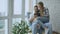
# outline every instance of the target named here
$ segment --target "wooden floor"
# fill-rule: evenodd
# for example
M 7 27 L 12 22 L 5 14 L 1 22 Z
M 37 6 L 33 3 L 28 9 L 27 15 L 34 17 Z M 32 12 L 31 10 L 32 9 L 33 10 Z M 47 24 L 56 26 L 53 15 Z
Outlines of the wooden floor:
M 60 33 L 53 31 L 52 34 L 60 34 Z M 31 32 L 27 34 L 32 34 L 32 31 L 28 31 Z M 41 33 L 44 34 L 44 33 L 45 32 Z
M 54 32 L 52 33 L 54 34 L 58 34 L 60 33 Z M 27 34 L 31 34 L 33 33 L 29 33 Z M 38 33 L 37 32 L 37 34 L 38 34 Z M 43 34 L 44 34 L 44 33 L 43 32 Z
M 60 34 L 60 33 L 56 32 L 53 31 L 53 34 Z

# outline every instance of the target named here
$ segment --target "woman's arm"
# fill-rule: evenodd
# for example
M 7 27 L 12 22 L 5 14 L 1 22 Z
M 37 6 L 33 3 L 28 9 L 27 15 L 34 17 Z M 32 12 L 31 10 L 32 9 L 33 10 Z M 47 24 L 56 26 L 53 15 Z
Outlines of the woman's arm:
M 45 17 L 49 18 L 49 12 L 48 8 L 45 8 L 44 13 L 44 15 L 42 16 L 39 17 Z
M 45 11 L 45 15 L 44 16 L 48 17 L 49 16 L 49 12 L 48 7 Z

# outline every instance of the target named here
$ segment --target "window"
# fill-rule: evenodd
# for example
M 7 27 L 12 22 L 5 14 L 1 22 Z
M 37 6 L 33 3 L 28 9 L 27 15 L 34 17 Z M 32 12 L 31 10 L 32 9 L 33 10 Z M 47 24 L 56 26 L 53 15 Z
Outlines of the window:
M 0 29 L 3 29 L 5 26 L 5 22 L 4 24 L 5 21 L 4 20 L 0 20 Z
M 8 6 L 8 1 L 6 0 L 0 0 L 0 16 L 7 16 Z
M 29 0 L 25 0 L 25 14 L 26 16 L 28 11 L 29 13 Z
M 27 13 L 28 11 L 29 13 L 29 7 L 30 9 L 29 4 L 29 0 L 0 0 L 0 34 L 12 34 L 11 29 L 11 27 L 14 26 L 12 25 L 16 23 L 20 23 L 20 22 L 23 17 L 24 20 L 24 17 L 26 21 L 28 19 L 25 17 Z M 33 3 L 32 6 L 34 5 Z M 12 8 L 14 9 L 9 9 Z M 14 2 L 14 3 L 13 4 L 13 2 Z M 24 2 L 25 2 L 25 3 L 24 4 Z M 22 6 L 23 6 L 23 7 L 22 8 Z M 10 10 L 11 10 L 11 11 L 10 12 Z M 9 27 L 9 28 L 8 29 L 8 27 Z
M 33 0 L 33 4 L 32 2 L 33 6 L 33 10 L 34 12 L 34 7 L 36 4 L 36 0 Z
M 14 15 L 20 15 L 22 10 L 22 0 L 14 0 Z
M 13 18 L 12 21 L 12 26 L 17 23 L 20 23 L 21 22 L 21 18 Z
M 3 20 L 0 20 L 0 34 L 7 34 L 8 32 L 8 28 L 7 19 Z

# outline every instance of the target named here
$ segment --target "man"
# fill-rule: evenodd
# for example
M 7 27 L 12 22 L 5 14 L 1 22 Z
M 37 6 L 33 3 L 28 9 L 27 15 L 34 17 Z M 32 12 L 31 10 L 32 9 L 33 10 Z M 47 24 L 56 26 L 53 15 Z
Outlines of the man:
M 34 12 L 30 18 L 30 22 L 31 22 L 35 19 L 34 14 L 34 13 L 38 12 L 38 6 L 36 4 L 34 7 Z
M 30 21 L 30 27 L 32 29 L 32 34 L 37 34 L 37 30 L 40 28 L 40 26 L 36 18 L 37 17 L 37 15 L 34 14 L 40 11 L 38 10 L 38 6 L 37 5 L 36 6 L 34 6 L 34 13 L 31 16 L 29 20 Z M 39 16 L 39 15 L 38 16 Z M 39 32 L 39 31 L 38 32 Z

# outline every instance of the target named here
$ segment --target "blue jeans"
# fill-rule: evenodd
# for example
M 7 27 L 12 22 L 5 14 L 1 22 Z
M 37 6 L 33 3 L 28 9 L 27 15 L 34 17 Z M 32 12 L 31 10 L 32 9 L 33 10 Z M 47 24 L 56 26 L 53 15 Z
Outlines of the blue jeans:
M 45 20 L 49 20 L 44 18 L 43 19 L 39 17 L 36 19 L 36 20 L 31 23 L 30 22 L 30 27 L 32 30 L 32 34 L 37 34 L 37 32 L 40 34 L 42 34 L 42 30 L 43 32 L 42 28 L 38 29 L 37 27 L 37 24 L 40 24 L 40 28 L 41 27 L 45 28 L 45 26 L 48 27 L 49 31 L 48 30 L 47 34 L 52 34 L 52 28 L 51 24 L 47 23 L 43 24 L 42 21 L 43 20 L 44 21 Z

